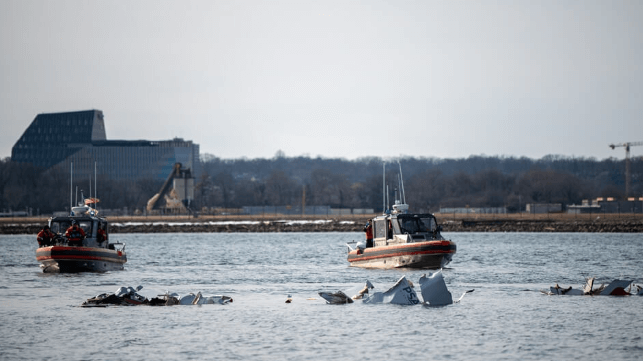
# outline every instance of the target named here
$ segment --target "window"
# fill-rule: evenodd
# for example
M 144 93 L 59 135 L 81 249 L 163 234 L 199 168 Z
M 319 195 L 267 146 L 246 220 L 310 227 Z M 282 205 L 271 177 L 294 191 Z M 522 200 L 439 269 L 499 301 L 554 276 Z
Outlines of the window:
M 385 238 L 386 236 L 386 220 L 378 220 L 374 222 L 374 238 Z
M 418 231 L 418 227 L 415 219 L 407 218 L 400 218 L 402 219 L 398 219 L 401 229 L 401 233 L 407 233 L 412 234 L 417 232 Z
M 436 223 L 434 218 L 422 218 L 421 220 L 423 227 L 427 228 L 426 229 L 425 232 L 430 232 L 434 231 L 437 227 L 436 228 Z
M 51 227 L 52 232 L 63 235 L 69 227 L 71 225 L 70 221 L 60 221 L 56 222 L 52 222 Z

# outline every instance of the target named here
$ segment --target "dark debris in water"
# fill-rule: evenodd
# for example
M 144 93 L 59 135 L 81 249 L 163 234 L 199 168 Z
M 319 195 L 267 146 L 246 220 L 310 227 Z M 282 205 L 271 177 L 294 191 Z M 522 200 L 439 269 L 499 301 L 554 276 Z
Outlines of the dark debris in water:
M 80 307 L 106 307 L 110 305 L 125 306 L 136 306 L 140 305 L 155 306 L 190 305 L 219 304 L 226 304 L 234 301 L 231 297 L 221 295 L 213 296 L 203 295 L 199 292 L 182 295 L 166 292 L 165 294 L 154 297 L 148 298 L 138 293 L 143 287 L 139 285 L 136 289 L 129 287 L 121 287 L 114 293 L 110 294 L 106 293 L 100 294 L 92 298 L 87 299 Z

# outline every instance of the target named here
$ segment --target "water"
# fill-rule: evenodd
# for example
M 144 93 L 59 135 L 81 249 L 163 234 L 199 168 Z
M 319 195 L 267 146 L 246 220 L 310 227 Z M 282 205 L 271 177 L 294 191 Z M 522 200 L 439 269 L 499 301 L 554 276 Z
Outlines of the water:
M 597 285 L 621 277 L 643 285 L 643 237 L 639 234 L 452 233 L 447 235 L 458 243 L 458 253 L 443 275 L 455 298 L 467 289 L 476 289 L 458 304 L 438 308 L 376 304 L 327 305 L 316 293 L 361 287 L 367 278 L 382 292 L 404 274 L 417 285 L 423 270 L 368 270 L 347 267 L 344 243 L 364 236 L 359 233 L 278 234 L 113 234 L 112 239 L 126 242 L 129 259 L 125 271 L 68 275 L 42 274 L 35 259 L 36 236 L 0 236 L 0 359 L 107 360 L 136 359 L 233 359 L 317 360 L 322 359 L 396 360 L 418 359 L 451 360 L 634 359 L 640 359 L 642 350 L 643 297 L 583 297 L 542 295 L 539 291 L 553 285 L 581 287 L 586 276 L 597 276 Z M 85 299 L 126 286 L 143 285 L 147 291 L 199 292 L 232 296 L 235 302 L 227 305 L 84 308 L 78 307 Z M 284 303 L 289 293 L 294 298 L 291 304 Z

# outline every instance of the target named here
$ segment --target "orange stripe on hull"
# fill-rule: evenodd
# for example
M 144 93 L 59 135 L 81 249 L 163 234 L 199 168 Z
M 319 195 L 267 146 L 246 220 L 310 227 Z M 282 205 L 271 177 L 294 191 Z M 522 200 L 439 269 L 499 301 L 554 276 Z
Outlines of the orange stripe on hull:
M 454 254 L 455 251 L 431 250 L 426 251 L 406 252 L 390 253 L 374 256 L 363 256 L 358 258 L 350 259 L 349 258 L 349 262 L 360 261 L 364 261 L 376 259 L 404 256 L 418 255 L 427 254 Z M 351 253 L 356 255 L 356 251 L 351 251 Z

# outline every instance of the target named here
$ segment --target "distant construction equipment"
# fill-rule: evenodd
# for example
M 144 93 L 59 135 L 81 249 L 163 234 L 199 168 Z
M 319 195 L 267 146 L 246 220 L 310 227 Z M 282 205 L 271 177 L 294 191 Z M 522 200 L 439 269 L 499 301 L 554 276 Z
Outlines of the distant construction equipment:
M 146 207 L 148 214 L 158 212 L 176 214 L 187 213 L 191 213 L 190 205 L 194 198 L 194 179 L 189 168 L 182 168 L 182 163 L 175 163 L 171 172 L 158 193 L 153 196 L 148 202 Z M 164 202 L 158 202 L 160 198 L 164 198 Z
M 617 147 L 625 147 L 626 153 L 625 161 L 626 175 L 625 183 L 626 189 L 626 197 L 629 197 L 630 193 L 630 177 L 631 179 L 630 170 L 630 146 L 638 146 L 643 145 L 643 142 L 627 142 L 620 144 L 612 144 L 608 146 L 613 149 Z

